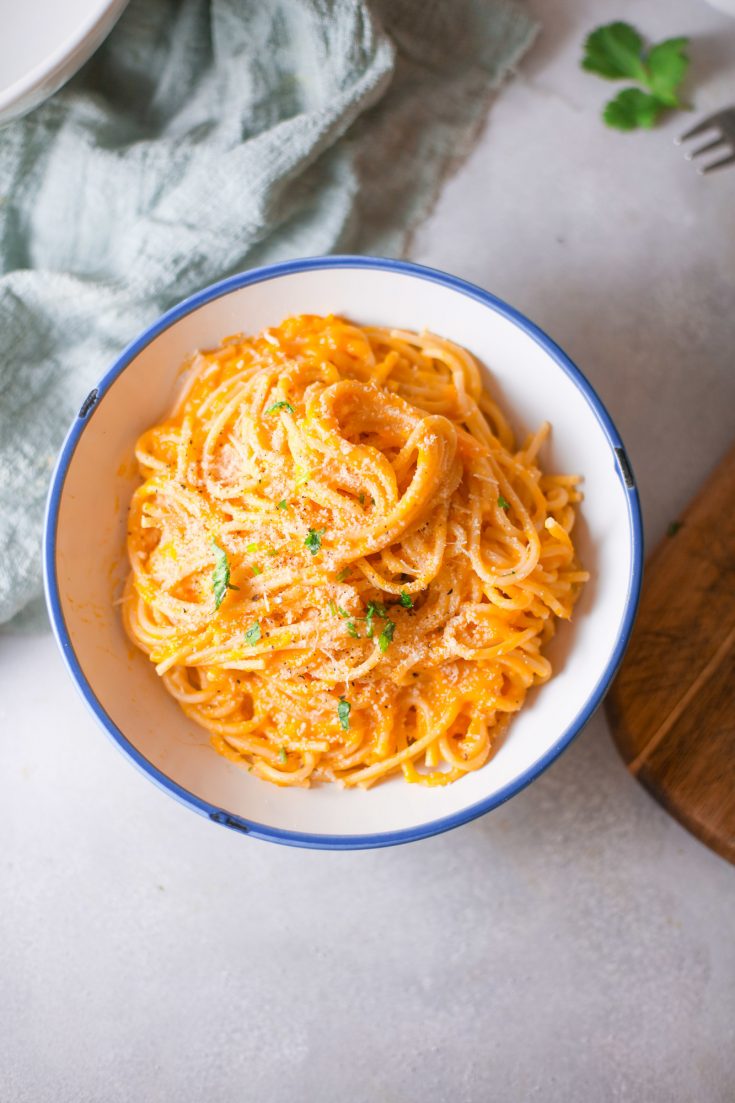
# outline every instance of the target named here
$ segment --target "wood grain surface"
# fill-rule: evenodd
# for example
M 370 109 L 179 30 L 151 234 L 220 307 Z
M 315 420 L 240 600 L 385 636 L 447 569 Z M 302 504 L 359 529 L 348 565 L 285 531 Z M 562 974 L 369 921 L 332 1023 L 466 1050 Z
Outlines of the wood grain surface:
M 629 769 L 682 824 L 721 855 L 735 863 L 735 451 L 734 447 L 699 492 L 647 563 L 638 618 L 623 665 L 606 701 L 614 739 Z

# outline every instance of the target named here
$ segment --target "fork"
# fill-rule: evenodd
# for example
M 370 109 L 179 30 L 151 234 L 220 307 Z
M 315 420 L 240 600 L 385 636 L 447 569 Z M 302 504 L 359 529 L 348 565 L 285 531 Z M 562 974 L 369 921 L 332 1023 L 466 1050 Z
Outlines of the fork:
M 707 142 L 703 145 L 685 154 L 686 159 L 690 161 L 708 152 L 721 149 L 727 151 L 727 155 L 713 162 L 696 166 L 699 173 L 703 175 L 731 164 L 735 164 L 735 107 L 730 107 L 710 115 L 675 140 L 677 145 L 708 131 L 713 131 L 716 135 L 713 140 Z

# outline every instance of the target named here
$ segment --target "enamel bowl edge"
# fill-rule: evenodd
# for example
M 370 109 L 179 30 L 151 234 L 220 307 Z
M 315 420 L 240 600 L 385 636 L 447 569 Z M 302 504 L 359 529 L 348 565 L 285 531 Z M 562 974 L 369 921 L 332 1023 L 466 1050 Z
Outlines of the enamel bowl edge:
M 587 380 L 547 335 L 517 311 L 482 289 L 452 276 L 410 263 L 376 258 L 335 256 L 292 261 L 246 272 L 209 287 L 170 310 L 126 348 L 84 403 L 65 440 L 51 481 L 44 539 L 44 576 L 49 615 L 65 662 L 88 707 L 124 754 L 161 788 L 212 820 L 257 838 L 291 845 L 329 849 L 380 847 L 415 840 L 451 829 L 497 807 L 538 777 L 575 737 L 599 705 L 622 658 L 632 628 L 641 584 L 643 545 L 639 498 L 625 449 L 607 411 Z M 470 349 L 487 369 L 489 386 L 519 432 L 532 431 L 545 419 L 553 424 L 552 436 L 541 457 L 545 469 L 583 473 L 585 496 L 574 536 L 583 565 L 592 571 L 570 622 L 561 625 L 548 651 L 555 669 L 551 681 L 531 693 L 496 755 L 484 768 L 440 790 L 406 785 L 399 777 L 363 793 L 322 786 L 309 790 L 279 789 L 259 781 L 209 748 L 207 734 L 186 718 L 162 687 L 150 664 L 126 639 L 114 601 L 124 576 L 125 506 L 136 481 L 132 457 L 135 438 L 168 410 L 182 362 L 194 349 L 215 346 L 230 332 L 254 332 L 292 313 L 345 313 L 359 323 L 430 329 Z

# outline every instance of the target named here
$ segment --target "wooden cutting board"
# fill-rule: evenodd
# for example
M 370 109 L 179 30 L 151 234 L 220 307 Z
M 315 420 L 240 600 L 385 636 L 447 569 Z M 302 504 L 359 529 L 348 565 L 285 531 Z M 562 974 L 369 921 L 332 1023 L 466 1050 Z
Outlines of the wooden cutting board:
M 616 743 L 631 773 L 688 829 L 718 853 L 735 864 L 735 447 L 717 468 L 647 563 L 638 618 L 623 665 L 607 699 L 607 710 Z

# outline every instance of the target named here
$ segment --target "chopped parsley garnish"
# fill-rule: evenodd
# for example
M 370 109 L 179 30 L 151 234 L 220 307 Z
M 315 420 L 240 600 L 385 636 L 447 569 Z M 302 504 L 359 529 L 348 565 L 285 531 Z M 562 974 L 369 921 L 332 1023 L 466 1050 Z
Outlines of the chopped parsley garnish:
M 231 572 L 227 555 L 225 551 L 213 540 L 215 552 L 215 567 L 212 577 L 212 585 L 215 601 L 215 608 L 218 610 L 224 599 L 227 590 L 237 590 L 238 588 L 230 583 Z
M 288 503 L 286 499 L 283 499 L 278 503 L 277 508 L 285 511 L 288 510 Z
M 667 529 L 667 533 L 668 537 L 674 537 L 682 527 L 683 523 L 677 520 L 670 523 Z
M 341 606 L 337 605 L 337 609 L 339 616 L 344 619 L 348 619 L 350 617 L 350 613 Z
M 285 746 L 281 745 L 279 749 L 278 758 L 281 763 L 285 763 L 287 760 L 287 754 Z
M 401 591 L 399 598 L 399 602 L 402 607 L 408 609 L 412 609 L 414 604 L 411 595 L 405 591 Z
M 245 640 L 249 646 L 255 646 L 260 641 L 262 636 L 260 623 L 257 621 L 245 632 Z
M 339 698 L 337 710 L 339 721 L 342 729 L 345 731 L 349 731 L 349 719 L 351 708 L 351 704 L 343 696 Z
M 245 551 L 248 552 L 253 552 L 257 551 L 259 546 L 257 543 L 253 542 L 246 546 Z
M 370 601 L 367 606 L 366 615 L 366 634 L 368 638 L 372 638 L 373 634 L 373 620 L 375 616 L 386 617 L 386 612 L 385 607 L 377 603 Z
M 332 616 L 337 616 L 337 606 L 333 599 L 328 602 L 328 607 L 330 612 Z
M 510 503 L 500 494 L 497 501 L 500 508 L 507 510 L 510 508 Z
M 294 408 L 287 400 L 279 400 L 274 403 L 265 411 L 266 415 L 274 413 L 282 409 L 287 409 L 292 414 L 296 413 Z
M 384 624 L 383 629 L 378 639 L 378 642 L 381 652 L 385 653 L 392 642 L 396 626 L 393 621 L 388 619 Z
M 252 565 L 253 576 L 257 576 L 261 574 L 262 574 L 262 568 L 257 565 L 253 564 L 255 565 Z
M 356 624 L 354 620 L 349 620 L 346 626 L 348 634 L 350 637 L 359 639 L 360 637 Z
M 367 604 L 366 617 L 366 633 L 369 639 L 373 637 L 373 620 L 375 616 L 382 618 L 387 617 L 387 611 L 384 605 L 371 601 Z
M 348 576 L 350 572 L 350 567 L 346 567 L 335 577 L 338 582 L 346 581 L 345 580 Z
M 326 530 L 324 528 L 317 530 L 309 528 L 308 533 L 304 541 L 304 546 L 308 548 L 312 556 L 315 556 L 321 550 L 322 538 Z

